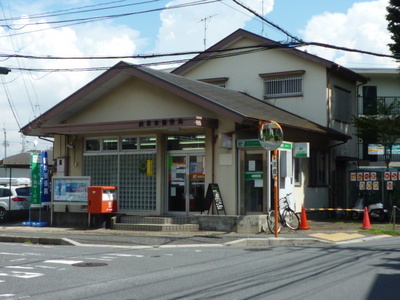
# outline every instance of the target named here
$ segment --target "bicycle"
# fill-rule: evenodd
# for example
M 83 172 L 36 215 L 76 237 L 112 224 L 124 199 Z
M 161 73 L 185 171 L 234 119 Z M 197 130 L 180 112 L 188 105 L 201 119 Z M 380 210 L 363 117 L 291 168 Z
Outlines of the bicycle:
M 300 221 L 299 217 L 290 207 L 288 200 L 288 197 L 292 194 L 290 193 L 284 197 L 278 200 L 281 201 L 285 204 L 281 213 L 281 209 L 278 209 L 278 214 L 279 219 L 278 226 L 278 233 L 279 233 L 282 227 L 286 226 L 293 230 L 297 230 L 298 229 L 300 225 Z M 268 214 L 268 221 L 267 221 L 269 229 L 272 233 L 275 233 L 275 210 L 271 210 Z

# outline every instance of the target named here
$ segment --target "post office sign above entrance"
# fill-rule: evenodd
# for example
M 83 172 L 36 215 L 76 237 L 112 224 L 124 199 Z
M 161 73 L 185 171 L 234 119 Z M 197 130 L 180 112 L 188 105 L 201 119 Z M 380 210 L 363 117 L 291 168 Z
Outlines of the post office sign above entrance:
M 283 140 L 283 131 L 281 127 L 277 122 L 273 121 L 266 121 L 262 123 L 261 123 L 259 127 L 259 139 L 261 146 L 265 149 L 270 151 L 275 150 L 279 148 Z

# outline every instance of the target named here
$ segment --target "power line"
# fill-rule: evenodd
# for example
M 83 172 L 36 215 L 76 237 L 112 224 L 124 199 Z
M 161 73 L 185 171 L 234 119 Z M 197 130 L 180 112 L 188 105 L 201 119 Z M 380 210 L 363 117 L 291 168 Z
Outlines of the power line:
M 368 55 L 395 59 L 399 59 L 400 56 L 378 53 L 356 49 L 315 42 L 304 42 L 302 43 L 292 43 L 282 44 L 278 43 L 272 44 L 264 44 L 252 46 L 230 48 L 215 50 L 178 52 L 174 53 L 139 55 L 111 56 L 71 57 L 49 56 L 37 56 L 13 54 L 0 54 L 0 57 L 45 60 L 87 60 L 132 59 L 150 59 L 166 57 L 183 56 L 203 54 L 216 54 L 206 59 L 212 59 L 230 56 L 243 55 L 255 51 L 261 51 L 275 49 L 294 48 L 306 46 L 314 46 L 327 48 L 349 52 L 353 52 Z M 110 67 L 73 68 L 48 68 L 44 69 L 40 68 L 17 68 L 9 67 L 11 70 L 24 71 L 50 72 L 71 71 L 95 71 L 107 69 Z M 141 65 L 169 64 L 172 63 L 184 62 L 195 58 L 187 58 L 189 59 L 184 59 L 144 64 Z M 204 57 L 197 59 L 205 59 Z
M 39 25 L 57 24 L 61 24 L 76 25 L 78 24 L 105 20 L 110 19 L 125 17 L 140 14 L 150 13 L 152 12 L 182 8 L 195 6 L 208 4 L 223 1 L 221 0 L 196 0 L 196 1 L 164 7 L 132 12 L 99 16 L 88 17 L 84 18 L 72 19 L 53 21 L 39 22 L 23 24 L 17 25 L 19 24 L 14 24 L 14 26 L 21 26 L 18 28 L 12 28 L 8 25 L 0 25 L 0 26 L 9 28 L 15 30 L 20 30 L 28 26 Z M 16 35 L 30 33 L 32 32 L 26 32 L 15 34 Z
M 107 10 L 126 7 L 152 3 L 162 1 L 160 0 L 153 0 L 145 1 L 137 3 L 132 3 L 123 5 L 111 6 L 101 8 L 89 9 L 85 9 L 88 8 L 102 6 L 115 3 L 125 2 L 128 0 L 119 0 L 121 1 L 116 1 L 99 4 L 85 6 L 67 9 L 59 10 L 56 11 L 29 15 L 29 19 L 35 19 L 49 17 L 53 17 L 73 14 L 84 13 L 92 12 L 102 10 Z M 15 21 L 20 20 L 19 16 L 14 18 L 8 18 L 0 19 L 0 22 L 9 21 Z

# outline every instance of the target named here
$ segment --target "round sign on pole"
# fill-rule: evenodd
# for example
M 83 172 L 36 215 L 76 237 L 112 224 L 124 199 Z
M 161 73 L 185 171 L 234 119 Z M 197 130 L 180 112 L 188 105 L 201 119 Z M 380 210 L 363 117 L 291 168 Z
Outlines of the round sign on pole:
M 273 121 L 266 121 L 262 123 L 261 123 L 259 127 L 259 140 L 261 145 L 264 149 L 272 151 L 278 149 L 282 143 L 283 139 L 283 131 L 281 127 L 277 122 Z

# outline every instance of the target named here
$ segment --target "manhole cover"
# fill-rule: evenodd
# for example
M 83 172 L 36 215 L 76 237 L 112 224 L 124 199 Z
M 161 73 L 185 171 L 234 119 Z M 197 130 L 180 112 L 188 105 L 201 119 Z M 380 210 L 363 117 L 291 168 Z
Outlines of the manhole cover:
M 96 262 L 88 263 L 82 262 L 84 263 L 78 263 L 72 264 L 72 266 L 79 267 L 99 267 L 105 266 L 109 265 L 106 263 L 102 263 Z
M 243 250 L 247 251 L 251 251 L 255 252 L 262 251 L 272 251 L 272 249 L 268 248 L 247 248 Z

